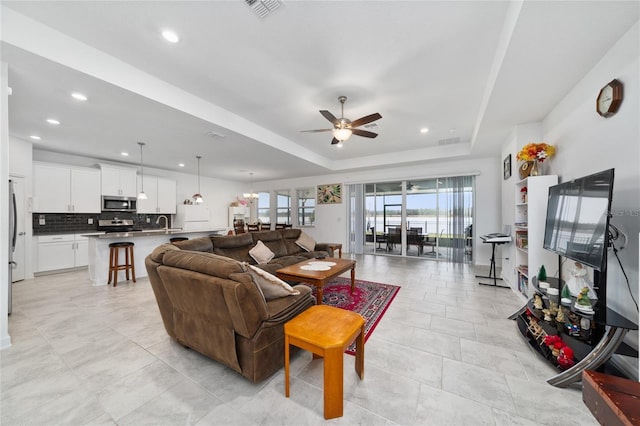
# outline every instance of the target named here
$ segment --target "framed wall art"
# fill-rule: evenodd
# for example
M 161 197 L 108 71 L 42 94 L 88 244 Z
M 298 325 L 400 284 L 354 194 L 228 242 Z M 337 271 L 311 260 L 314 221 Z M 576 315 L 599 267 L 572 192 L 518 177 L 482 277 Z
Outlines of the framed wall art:
M 329 184 L 325 185 L 317 185 L 317 204 L 337 204 L 342 202 L 342 189 L 341 184 Z
M 503 172 L 504 180 L 508 179 L 511 175 L 511 154 L 510 154 L 504 159 L 503 164 Z

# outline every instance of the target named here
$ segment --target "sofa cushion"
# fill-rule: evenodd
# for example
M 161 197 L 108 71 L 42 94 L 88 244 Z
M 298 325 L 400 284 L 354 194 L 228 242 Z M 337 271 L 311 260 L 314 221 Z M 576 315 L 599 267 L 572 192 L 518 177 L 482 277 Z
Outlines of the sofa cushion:
M 278 298 L 294 295 L 298 295 L 300 294 L 299 290 L 293 288 L 288 284 L 282 280 L 266 271 L 265 271 L 260 268 L 245 263 L 243 266 L 245 267 L 247 272 L 252 275 L 256 283 L 262 291 L 266 301 Z
M 213 253 L 231 258 L 241 262 L 253 263 L 254 261 L 249 254 L 249 250 L 254 244 L 251 233 L 244 233 L 238 235 L 213 237 L 211 239 L 213 246 Z
M 275 257 L 279 257 L 283 256 L 287 254 L 287 252 L 282 235 L 279 231 L 262 231 L 260 232 L 253 232 L 251 233 L 254 243 L 257 243 L 257 241 L 261 241 L 273 252 Z
M 213 247 L 212 242 L 210 237 L 202 237 L 193 239 L 181 241 L 177 241 L 172 244 L 176 247 L 182 250 L 198 251 L 202 252 L 206 252 L 213 253 Z
M 209 253 L 204 252 L 175 250 L 166 252 L 163 258 L 163 265 L 188 270 L 205 274 L 216 277 L 228 279 L 230 274 L 245 272 L 242 263 L 230 258 Z
M 249 251 L 249 255 L 259 264 L 266 264 L 274 258 L 274 254 L 262 241 L 258 240 L 255 246 Z
M 296 244 L 296 242 L 300 235 L 301 231 L 300 229 L 296 229 L 290 228 L 292 229 L 284 229 L 277 231 L 282 234 L 283 239 L 286 249 L 286 255 L 295 255 L 300 253 L 305 252 L 301 247 Z
M 158 263 L 162 263 L 163 257 L 166 252 L 171 251 L 179 251 L 180 249 L 173 245 L 168 243 L 157 246 L 149 256 L 152 261 Z
M 312 237 L 305 233 L 306 232 L 301 231 L 300 234 L 299 238 L 297 239 L 295 243 L 306 251 L 309 252 L 313 251 L 315 248 L 316 242 Z

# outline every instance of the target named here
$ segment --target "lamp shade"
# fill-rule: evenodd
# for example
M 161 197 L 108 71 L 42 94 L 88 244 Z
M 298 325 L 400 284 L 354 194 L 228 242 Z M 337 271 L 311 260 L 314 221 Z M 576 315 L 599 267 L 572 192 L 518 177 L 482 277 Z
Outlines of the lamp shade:
M 343 141 L 347 140 L 352 134 L 352 130 L 349 128 L 338 128 L 333 130 L 333 136 L 338 140 L 342 142 Z

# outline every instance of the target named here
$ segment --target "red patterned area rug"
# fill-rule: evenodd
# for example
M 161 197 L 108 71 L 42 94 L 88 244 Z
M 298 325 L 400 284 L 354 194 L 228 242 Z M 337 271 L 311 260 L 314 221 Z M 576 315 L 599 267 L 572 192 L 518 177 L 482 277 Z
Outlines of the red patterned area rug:
M 356 280 L 356 286 L 355 291 L 351 294 L 351 282 L 350 278 L 338 277 L 323 287 L 323 303 L 329 305 L 356 312 L 363 316 L 365 320 L 365 343 L 388 308 L 401 287 L 393 285 L 360 280 Z M 351 355 L 355 355 L 355 341 L 345 352 Z M 316 294 L 316 287 L 312 286 L 314 298 Z

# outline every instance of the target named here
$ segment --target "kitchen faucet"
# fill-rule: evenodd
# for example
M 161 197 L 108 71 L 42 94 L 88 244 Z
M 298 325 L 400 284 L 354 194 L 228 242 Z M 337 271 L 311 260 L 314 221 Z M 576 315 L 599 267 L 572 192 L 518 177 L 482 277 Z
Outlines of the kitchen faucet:
M 157 219 L 155 223 L 158 224 L 160 223 L 160 219 L 164 218 L 165 220 L 165 231 L 168 231 L 168 218 L 164 215 L 160 215 Z

